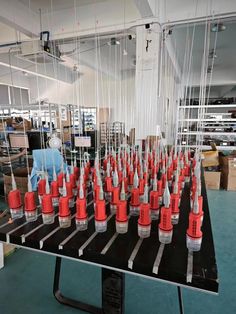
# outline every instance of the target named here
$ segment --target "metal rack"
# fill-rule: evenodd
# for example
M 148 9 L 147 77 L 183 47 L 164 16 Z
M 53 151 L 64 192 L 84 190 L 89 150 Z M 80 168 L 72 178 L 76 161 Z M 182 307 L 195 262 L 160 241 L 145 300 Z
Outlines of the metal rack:
M 178 107 L 177 136 L 177 141 L 178 145 L 179 145 L 191 148 L 196 148 L 197 139 L 201 137 L 203 138 L 203 144 L 200 149 L 206 150 L 211 148 L 210 143 L 215 142 L 218 150 L 236 150 L 236 118 L 231 118 L 231 113 L 229 112 L 223 112 L 225 108 L 228 111 L 231 109 L 236 111 L 236 103 L 228 103 L 230 104 L 221 103 L 220 105 L 216 99 L 212 104 L 211 99 L 208 105 L 202 105 L 192 104 L 192 100 L 187 100 L 186 105 L 181 105 Z M 197 130 L 195 125 L 198 121 L 199 123 L 198 110 L 204 109 L 202 108 L 206 109 L 203 120 L 201 118 L 203 133 L 201 128 L 201 130 Z M 219 108 L 222 109 L 219 112 Z
M 100 140 L 101 144 L 104 144 L 110 141 L 110 143 L 114 145 L 114 146 L 118 146 L 122 139 L 125 134 L 125 124 L 117 121 L 118 122 L 108 123 L 100 123 Z

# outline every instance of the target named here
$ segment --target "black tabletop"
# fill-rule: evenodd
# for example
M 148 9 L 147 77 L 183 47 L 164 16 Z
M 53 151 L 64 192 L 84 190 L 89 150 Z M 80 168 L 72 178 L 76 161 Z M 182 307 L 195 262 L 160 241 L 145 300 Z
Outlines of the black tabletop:
M 151 279 L 162 280 L 178 285 L 199 289 L 209 292 L 218 293 L 218 280 L 213 239 L 207 197 L 204 183 L 202 187 L 204 218 L 202 227 L 203 237 L 201 250 L 192 254 L 189 253 L 186 246 L 186 232 L 188 225 L 188 216 L 190 209 L 190 193 L 189 184 L 186 182 L 181 199 L 179 223 L 174 227 L 172 243 L 167 245 L 161 245 L 158 239 L 158 225 L 159 221 L 153 221 L 151 228 L 151 236 L 146 239 L 140 240 L 137 231 L 137 217 L 130 217 L 128 231 L 126 234 L 117 234 L 115 228 L 115 216 L 110 214 L 109 204 L 107 204 L 108 224 L 107 231 L 101 234 L 95 233 L 93 199 L 91 191 L 87 198 L 89 220 L 88 229 L 85 231 L 77 231 L 75 223 L 74 210 L 72 212 L 72 223 L 70 228 L 63 229 L 59 227 L 58 216 L 56 216 L 54 224 L 50 225 L 43 225 L 42 218 L 40 214 L 36 222 L 27 223 L 24 217 L 16 220 L 11 223 L 7 223 L 8 217 L 0 220 L 0 241 L 7 242 L 28 248 L 50 253 L 77 260 L 97 264 L 102 267 L 106 267 L 147 277 Z M 154 271 L 154 266 L 159 258 L 158 270 Z

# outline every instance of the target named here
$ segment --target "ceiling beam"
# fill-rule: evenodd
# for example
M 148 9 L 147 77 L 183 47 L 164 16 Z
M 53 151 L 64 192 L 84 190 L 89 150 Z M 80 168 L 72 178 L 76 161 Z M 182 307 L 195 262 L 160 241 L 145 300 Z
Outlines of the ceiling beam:
M 40 15 L 31 10 L 26 6 L 22 3 L 17 0 L 13 1 L 5 0 L 1 0 L 0 21 L 11 27 L 16 30 L 17 30 L 31 38 L 34 37 L 38 37 L 40 32 Z
M 155 6 L 156 8 L 155 0 L 134 0 L 134 2 L 141 16 L 141 18 L 144 18 L 151 17 L 155 16 Z

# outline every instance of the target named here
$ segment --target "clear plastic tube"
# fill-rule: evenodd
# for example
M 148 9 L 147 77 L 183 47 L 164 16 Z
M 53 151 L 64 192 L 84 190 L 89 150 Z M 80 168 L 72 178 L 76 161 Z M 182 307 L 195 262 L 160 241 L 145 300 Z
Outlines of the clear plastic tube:
M 24 214 L 23 211 L 23 206 L 20 207 L 16 209 L 10 209 L 11 217 L 13 219 L 17 219 L 22 218 Z
M 188 233 L 186 236 L 187 247 L 189 251 L 199 251 L 201 249 L 202 237 L 201 238 L 197 238 L 195 239 L 188 236 Z
M 37 215 L 38 217 L 37 213 L 37 209 L 30 211 L 25 211 L 25 215 L 27 223 L 28 222 L 32 222 L 37 220 Z
M 116 232 L 122 234 L 127 233 L 128 229 L 128 221 L 124 222 L 120 222 L 116 221 Z
M 166 232 L 168 231 L 164 231 L 159 228 L 159 241 L 164 244 L 167 244 L 171 243 L 172 240 L 173 230 Z
M 99 221 L 95 220 L 95 228 L 96 232 L 100 233 L 105 232 L 106 232 L 107 228 L 107 222 L 106 220 L 102 221 Z
M 59 224 L 61 228 L 67 228 L 71 226 L 71 216 L 64 217 L 60 217 L 59 215 Z
M 151 226 L 152 225 L 145 226 L 138 224 L 138 234 L 140 238 L 148 238 L 150 236 Z
M 88 226 L 88 219 L 86 218 L 84 219 L 76 219 L 76 226 L 78 230 L 82 231 L 87 230 Z
M 43 223 L 46 224 L 53 224 L 55 219 L 54 213 L 50 213 L 46 214 L 42 213 Z

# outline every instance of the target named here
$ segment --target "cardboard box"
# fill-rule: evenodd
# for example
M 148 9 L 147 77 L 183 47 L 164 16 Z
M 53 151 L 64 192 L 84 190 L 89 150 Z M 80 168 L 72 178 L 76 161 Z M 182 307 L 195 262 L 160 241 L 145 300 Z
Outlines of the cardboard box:
M 217 151 L 205 151 L 207 152 L 202 152 L 202 163 L 203 167 L 208 167 L 219 166 L 219 152 Z
M 207 190 L 208 189 L 212 189 L 219 190 L 220 186 L 221 172 L 211 171 L 205 171 L 204 174 L 205 182 Z
M 222 175 L 221 182 L 221 186 L 225 189 L 229 191 L 236 191 L 236 156 L 234 155 L 231 155 L 227 156 L 221 156 L 220 158 L 220 162 Z
M 159 140 L 159 136 L 147 136 L 146 141 L 148 141 L 150 149 L 152 149 L 156 147 L 158 143 Z

